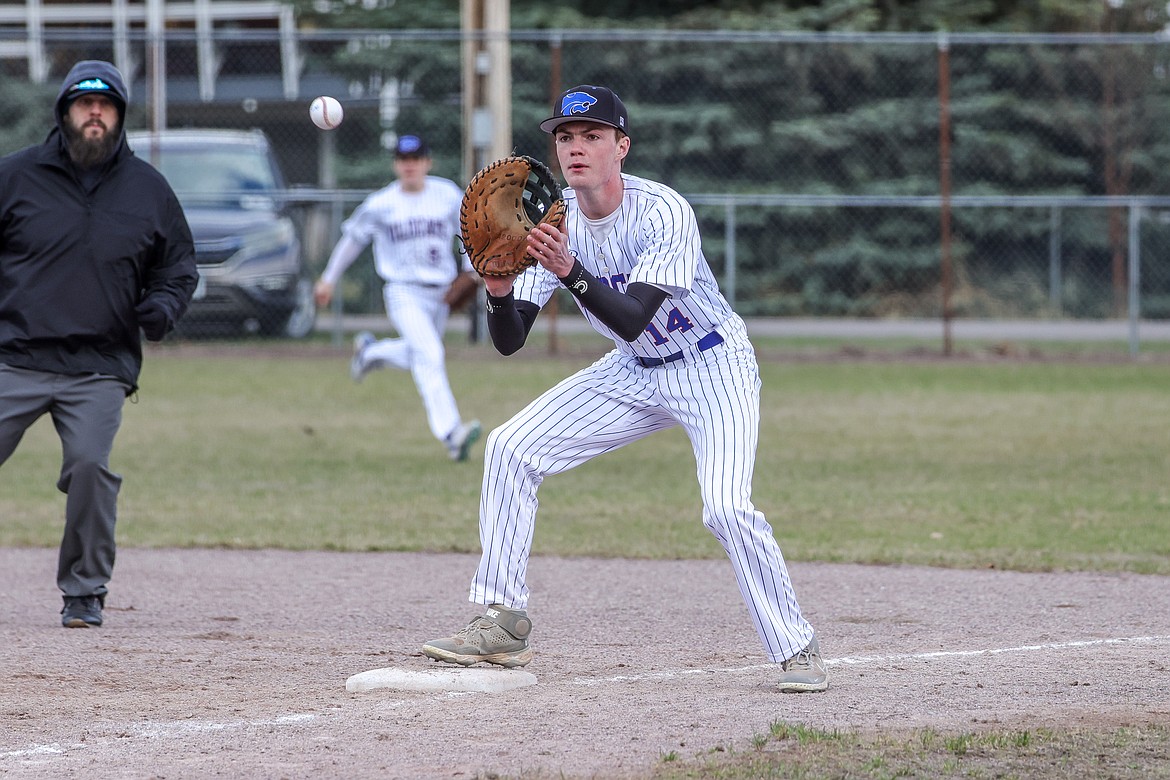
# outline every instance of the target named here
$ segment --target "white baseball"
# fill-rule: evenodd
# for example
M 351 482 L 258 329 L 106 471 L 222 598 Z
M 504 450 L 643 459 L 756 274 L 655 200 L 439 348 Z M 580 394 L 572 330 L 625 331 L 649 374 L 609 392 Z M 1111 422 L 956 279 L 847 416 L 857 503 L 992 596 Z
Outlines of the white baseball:
M 329 96 L 320 96 L 311 101 L 309 112 L 310 118 L 316 126 L 322 129 L 334 129 L 341 124 L 343 117 L 343 109 L 338 100 Z

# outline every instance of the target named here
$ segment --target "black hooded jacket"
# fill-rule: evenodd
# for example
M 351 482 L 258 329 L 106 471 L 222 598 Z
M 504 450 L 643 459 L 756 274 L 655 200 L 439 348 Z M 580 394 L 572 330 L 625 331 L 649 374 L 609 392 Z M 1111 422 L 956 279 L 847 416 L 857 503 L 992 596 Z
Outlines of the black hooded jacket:
M 124 118 L 127 100 L 125 85 L 118 70 L 104 61 L 83 61 L 76 64 L 64 81 L 53 112 L 57 123 L 43 143 L 0 158 L 0 362 L 16 367 L 65 374 L 103 374 L 118 377 L 128 385 L 127 393 L 136 389 L 143 357 L 136 307 L 143 300 L 164 312 L 171 327 L 185 311 L 198 281 L 191 232 L 178 200 L 164 177 L 127 147 L 122 126 L 116 152 L 86 187 L 70 159 L 61 128 L 73 86 L 87 79 L 102 79 Z

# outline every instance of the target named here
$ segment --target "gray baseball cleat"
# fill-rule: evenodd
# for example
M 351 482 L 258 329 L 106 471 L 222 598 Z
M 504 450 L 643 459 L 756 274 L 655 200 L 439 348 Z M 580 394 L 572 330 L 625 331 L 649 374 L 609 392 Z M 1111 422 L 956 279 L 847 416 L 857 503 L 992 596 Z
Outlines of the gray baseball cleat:
M 422 652 L 433 660 L 468 666 L 482 662 L 513 668 L 524 666 L 531 662 L 533 655 L 528 642 L 532 626 L 525 610 L 508 609 L 498 605 L 490 605 L 482 616 L 476 617 L 468 625 L 453 636 L 428 642 L 422 646 Z
M 827 668 L 820 654 L 818 642 L 815 635 L 809 644 L 800 652 L 782 663 L 778 687 L 781 692 L 818 692 L 826 690 L 828 686 Z
M 367 373 L 375 367 L 372 363 L 365 361 L 363 356 L 366 349 L 376 341 L 375 335 L 368 331 L 361 331 L 354 337 L 353 348 L 353 355 L 350 367 L 350 377 L 355 382 L 360 382 Z

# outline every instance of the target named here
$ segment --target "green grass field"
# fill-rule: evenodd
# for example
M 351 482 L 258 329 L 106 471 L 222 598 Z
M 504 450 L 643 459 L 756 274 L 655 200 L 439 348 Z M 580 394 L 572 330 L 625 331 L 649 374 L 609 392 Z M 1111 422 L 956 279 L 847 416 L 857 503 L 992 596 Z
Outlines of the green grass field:
M 1170 456 L 1165 437 L 1170 414 L 1170 368 L 1164 363 L 1113 361 L 765 360 L 760 444 L 754 495 L 790 559 L 1026 569 L 1124 570 L 1170 574 L 1170 536 L 1165 533 L 1170 503 Z M 112 465 L 125 477 L 120 503 L 121 545 L 476 551 L 482 441 L 468 463 L 452 463 L 428 431 L 422 407 L 408 374 L 383 370 L 355 386 L 347 376 L 348 350 L 318 343 L 314 349 L 168 346 L 150 350 L 137 403 L 128 402 Z M 535 547 L 537 553 L 637 557 L 719 557 L 723 552 L 702 526 L 693 459 L 686 438 L 678 430 L 661 433 L 544 482 Z M 544 389 L 597 354 L 598 345 L 586 340 L 550 357 L 540 345 L 504 359 L 485 345 L 454 344 L 449 352 L 450 377 L 462 410 L 491 429 Z M 0 544 L 56 545 L 64 499 L 54 488 L 60 448 L 48 418 L 40 420 L 0 473 Z M 783 345 L 763 341 L 760 354 L 767 356 Z
M 1170 447 L 1170 366 L 1163 360 L 1096 359 L 1076 349 L 1034 360 L 998 359 L 982 346 L 956 360 L 941 360 L 930 348 L 868 344 L 860 351 L 847 345 L 758 339 L 764 385 L 754 498 L 771 522 L 788 559 L 1036 570 L 1102 570 L 1170 574 Z M 127 404 L 113 464 L 123 476 L 118 537 L 124 546 L 282 547 L 291 549 L 478 551 L 477 516 L 483 442 L 468 463 L 452 463 L 427 429 L 423 409 L 408 374 L 378 371 L 357 386 L 348 379 L 348 348 L 319 341 L 308 345 L 167 345 L 149 350 L 138 402 Z M 655 778 L 972 777 L 1150 776 L 1170 742 L 1164 726 L 1093 730 L 937 733 L 929 729 L 888 735 L 820 732 L 779 720 L 745 752 L 710 746 L 710 760 L 686 760 L 667 753 Z M 661 433 L 544 483 L 535 542 L 536 554 L 682 558 L 724 555 L 702 526 L 692 453 L 678 430 Z M 464 414 L 480 418 L 489 430 L 563 376 L 600 354 L 600 342 L 575 336 L 553 357 L 540 343 L 509 359 L 454 338 L 449 351 L 450 378 Z M 60 446 L 47 417 L 36 424 L 0 473 L 0 545 L 56 546 L 64 499 L 55 489 Z

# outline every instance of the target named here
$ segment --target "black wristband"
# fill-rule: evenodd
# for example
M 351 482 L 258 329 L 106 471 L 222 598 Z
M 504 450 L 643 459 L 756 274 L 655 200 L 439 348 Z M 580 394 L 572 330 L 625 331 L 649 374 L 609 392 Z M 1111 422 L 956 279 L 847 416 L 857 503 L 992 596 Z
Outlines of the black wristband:
M 513 291 L 510 290 L 505 296 L 496 297 L 485 291 L 485 306 L 487 314 L 492 315 L 502 314 L 515 308 L 515 301 Z
M 580 297 L 588 292 L 590 285 L 590 280 L 595 278 L 587 272 L 579 260 L 575 260 L 573 266 L 568 274 L 564 277 L 561 280 L 565 287 L 575 296 Z
M 627 342 L 638 338 L 651 321 L 667 294 L 664 290 L 641 282 L 632 283 L 625 293 L 611 287 L 585 269 L 577 259 L 568 274 L 559 279 L 573 295 L 578 305 L 587 310 Z

